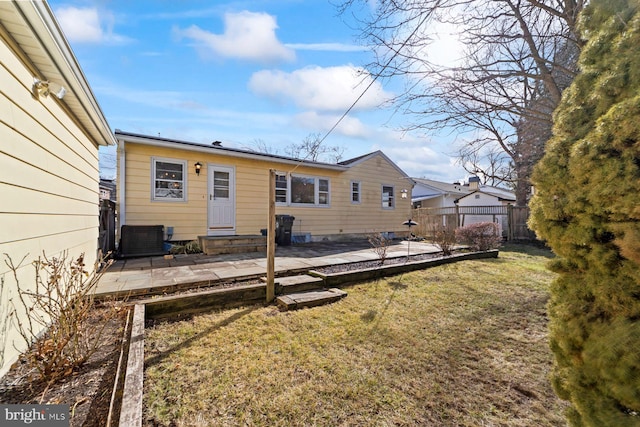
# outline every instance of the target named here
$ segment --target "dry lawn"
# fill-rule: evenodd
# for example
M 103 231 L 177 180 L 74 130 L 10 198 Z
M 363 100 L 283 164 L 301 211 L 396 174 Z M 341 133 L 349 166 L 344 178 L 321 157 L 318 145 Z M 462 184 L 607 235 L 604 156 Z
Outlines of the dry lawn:
M 553 277 L 544 267 L 550 253 L 527 246 L 504 247 L 498 259 L 465 261 L 346 288 L 350 295 L 336 304 L 281 314 L 275 307 L 256 306 L 201 315 L 185 321 L 155 325 L 146 333 L 145 410 L 146 426 L 234 426 L 239 425 L 302 426 L 563 426 L 564 403 L 555 397 L 548 380 L 552 357 L 547 342 L 546 304 L 548 297 L 548 286 Z

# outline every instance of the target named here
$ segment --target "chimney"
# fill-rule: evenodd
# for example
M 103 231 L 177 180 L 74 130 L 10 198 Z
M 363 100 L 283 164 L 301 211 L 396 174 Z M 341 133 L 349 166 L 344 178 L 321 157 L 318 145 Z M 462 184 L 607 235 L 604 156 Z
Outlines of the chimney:
M 480 182 L 480 178 L 479 178 L 476 176 L 473 176 L 468 179 L 469 184 L 469 188 L 474 191 L 479 189 Z

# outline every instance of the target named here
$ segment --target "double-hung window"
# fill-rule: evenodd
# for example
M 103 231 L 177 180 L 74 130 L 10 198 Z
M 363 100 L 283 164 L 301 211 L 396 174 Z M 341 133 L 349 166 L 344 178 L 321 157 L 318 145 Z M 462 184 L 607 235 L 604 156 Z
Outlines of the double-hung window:
M 283 205 L 286 204 L 308 206 L 329 206 L 330 202 L 330 183 L 329 179 L 310 176 L 296 175 L 288 175 L 276 173 L 276 203 Z
M 391 209 L 395 208 L 394 186 L 383 185 L 382 188 L 382 208 L 385 209 Z
M 186 201 L 186 161 L 173 160 L 168 159 L 152 158 L 152 200 L 157 201 Z
M 288 200 L 288 184 L 287 175 L 283 173 L 276 173 L 275 193 L 275 199 L 276 203 L 281 204 L 287 204 Z
M 351 203 L 353 204 L 357 204 L 361 203 L 361 195 L 360 182 L 355 181 L 351 181 Z

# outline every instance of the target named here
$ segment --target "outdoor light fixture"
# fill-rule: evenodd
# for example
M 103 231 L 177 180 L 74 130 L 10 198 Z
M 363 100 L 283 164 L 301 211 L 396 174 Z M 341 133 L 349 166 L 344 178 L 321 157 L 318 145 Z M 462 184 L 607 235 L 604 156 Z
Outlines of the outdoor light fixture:
M 200 162 L 196 162 L 195 165 L 195 169 L 196 175 L 200 176 L 201 167 L 202 169 L 202 164 Z
M 403 199 L 407 199 L 408 195 L 408 191 L 407 189 L 403 189 L 401 192 L 401 198 Z
M 51 94 L 50 82 L 41 80 L 35 76 L 32 88 L 33 97 L 38 98 L 41 96 L 46 98 Z M 60 89 L 56 92 L 54 94 L 58 99 L 62 99 L 66 93 L 66 89 L 60 85 Z
M 32 90 L 34 97 L 38 98 L 40 96 L 46 97 L 50 94 L 49 89 L 49 82 L 47 81 L 42 81 L 38 78 L 34 78 L 33 87 L 32 85 Z
M 411 227 L 419 224 L 410 218 L 406 221 L 402 223 L 404 224 L 401 225 L 405 225 L 408 227 L 407 248 L 407 260 L 409 259 L 410 253 L 410 243 L 412 239 Z M 406 194 L 406 190 L 403 190 L 403 198 L 405 198 L 404 195 Z

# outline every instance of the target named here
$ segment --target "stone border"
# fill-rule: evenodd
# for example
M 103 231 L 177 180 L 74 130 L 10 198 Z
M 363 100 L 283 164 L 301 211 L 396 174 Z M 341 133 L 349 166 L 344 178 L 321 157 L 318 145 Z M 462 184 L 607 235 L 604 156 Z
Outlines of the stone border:
M 489 251 L 464 253 L 423 260 L 406 262 L 407 263 L 388 265 L 357 270 L 332 273 L 324 273 L 312 270 L 308 272 L 309 275 L 322 278 L 325 287 L 339 287 L 345 285 L 368 280 L 376 279 L 387 276 L 400 274 L 406 272 L 418 270 L 451 263 L 459 261 L 480 259 L 497 258 L 499 250 L 491 250 Z

